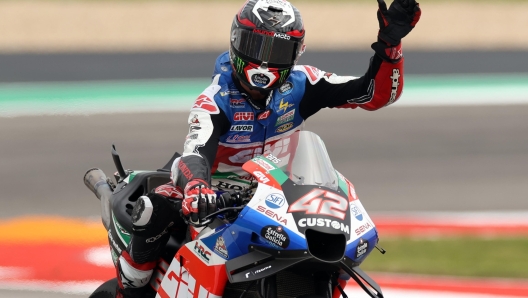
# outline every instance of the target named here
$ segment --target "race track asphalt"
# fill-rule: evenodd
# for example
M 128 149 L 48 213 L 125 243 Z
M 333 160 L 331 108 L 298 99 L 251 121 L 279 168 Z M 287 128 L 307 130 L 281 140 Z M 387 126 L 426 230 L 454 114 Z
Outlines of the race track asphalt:
M 515 106 L 429 107 L 390 107 L 374 112 L 343 110 L 323 110 L 307 121 L 306 129 L 318 133 L 324 140 L 335 167 L 353 182 L 360 197 L 368 212 L 431 211 L 528 210 L 528 136 L 528 105 Z M 111 144 L 115 143 L 125 167 L 132 169 L 155 169 L 163 166 L 174 151 L 181 151 L 186 131 L 186 114 L 126 114 L 83 116 L 56 116 L 0 118 L 0 218 L 8 218 L 31 214 L 56 215 L 71 217 L 99 217 L 99 202 L 81 181 L 85 171 L 92 167 L 99 167 L 109 174 L 115 172 L 110 153 Z

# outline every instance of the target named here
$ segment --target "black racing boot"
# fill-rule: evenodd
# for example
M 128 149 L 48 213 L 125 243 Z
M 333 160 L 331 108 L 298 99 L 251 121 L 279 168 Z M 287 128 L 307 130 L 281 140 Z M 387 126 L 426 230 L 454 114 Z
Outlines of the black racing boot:
M 148 196 L 141 196 L 137 201 L 134 207 L 131 215 L 133 225 L 131 239 L 130 243 L 126 251 L 123 251 L 117 263 L 118 285 L 118 298 L 154 297 L 155 293 L 152 289 L 149 284 L 153 271 L 157 264 L 170 237 L 171 232 L 179 215 L 175 207 L 165 197 L 151 192 Z

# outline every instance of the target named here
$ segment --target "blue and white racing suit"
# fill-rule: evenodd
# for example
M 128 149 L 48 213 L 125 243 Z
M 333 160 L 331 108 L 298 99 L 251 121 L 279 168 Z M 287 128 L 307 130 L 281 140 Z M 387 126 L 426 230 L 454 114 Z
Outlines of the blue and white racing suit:
M 363 77 L 339 76 L 310 66 L 302 65 L 295 66 L 289 77 L 281 87 L 271 92 L 265 104 L 254 101 L 244 90 L 234 76 L 228 53 L 226 52 L 217 57 L 212 83 L 199 95 L 191 109 L 188 120 L 189 132 L 186 138 L 183 155 L 177 166 L 173 168 L 173 182 L 183 189 L 189 180 L 202 179 L 210 183 L 213 177 L 212 186 L 222 189 L 239 189 L 242 185 L 250 183 L 252 177 L 241 168 L 244 163 L 255 156 L 263 154 L 270 145 L 301 129 L 304 121 L 323 108 L 362 108 L 368 110 L 375 110 L 393 103 L 399 98 L 403 88 L 403 57 L 395 63 L 382 60 L 377 54 L 372 57 L 369 69 Z

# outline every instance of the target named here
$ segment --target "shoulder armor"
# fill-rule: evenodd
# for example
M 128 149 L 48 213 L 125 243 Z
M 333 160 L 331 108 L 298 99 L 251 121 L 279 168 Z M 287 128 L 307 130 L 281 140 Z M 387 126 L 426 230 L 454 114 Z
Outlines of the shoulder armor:
M 215 96 L 221 88 L 218 84 L 219 79 L 221 75 L 216 75 L 213 80 L 210 86 L 208 87 L 199 95 L 191 109 L 191 111 L 198 111 L 205 112 L 211 114 L 219 114 L 220 112 L 219 108 L 217 104 L 214 99 Z
M 314 85 L 321 80 L 324 74 L 324 72 L 315 67 L 306 65 L 299 65 L 294 67 L 294 70 L 301 71 L 305 74 L 307 78 L 313 86 Z

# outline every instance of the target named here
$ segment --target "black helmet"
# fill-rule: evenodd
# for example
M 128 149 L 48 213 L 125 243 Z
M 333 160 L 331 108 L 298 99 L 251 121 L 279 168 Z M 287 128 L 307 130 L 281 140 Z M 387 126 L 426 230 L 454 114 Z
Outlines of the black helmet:
M 230 43 L 230 59 L 235 73 L 239 80 L 252 88 L 259 90 L 271 90 L 280 87 L 288 77 L 293 67 L 304 50 L 304 40 L 305 32 L 300 13 L 296 8 L 287 1 L 279 0 L 248 0 L 233 20 Z

